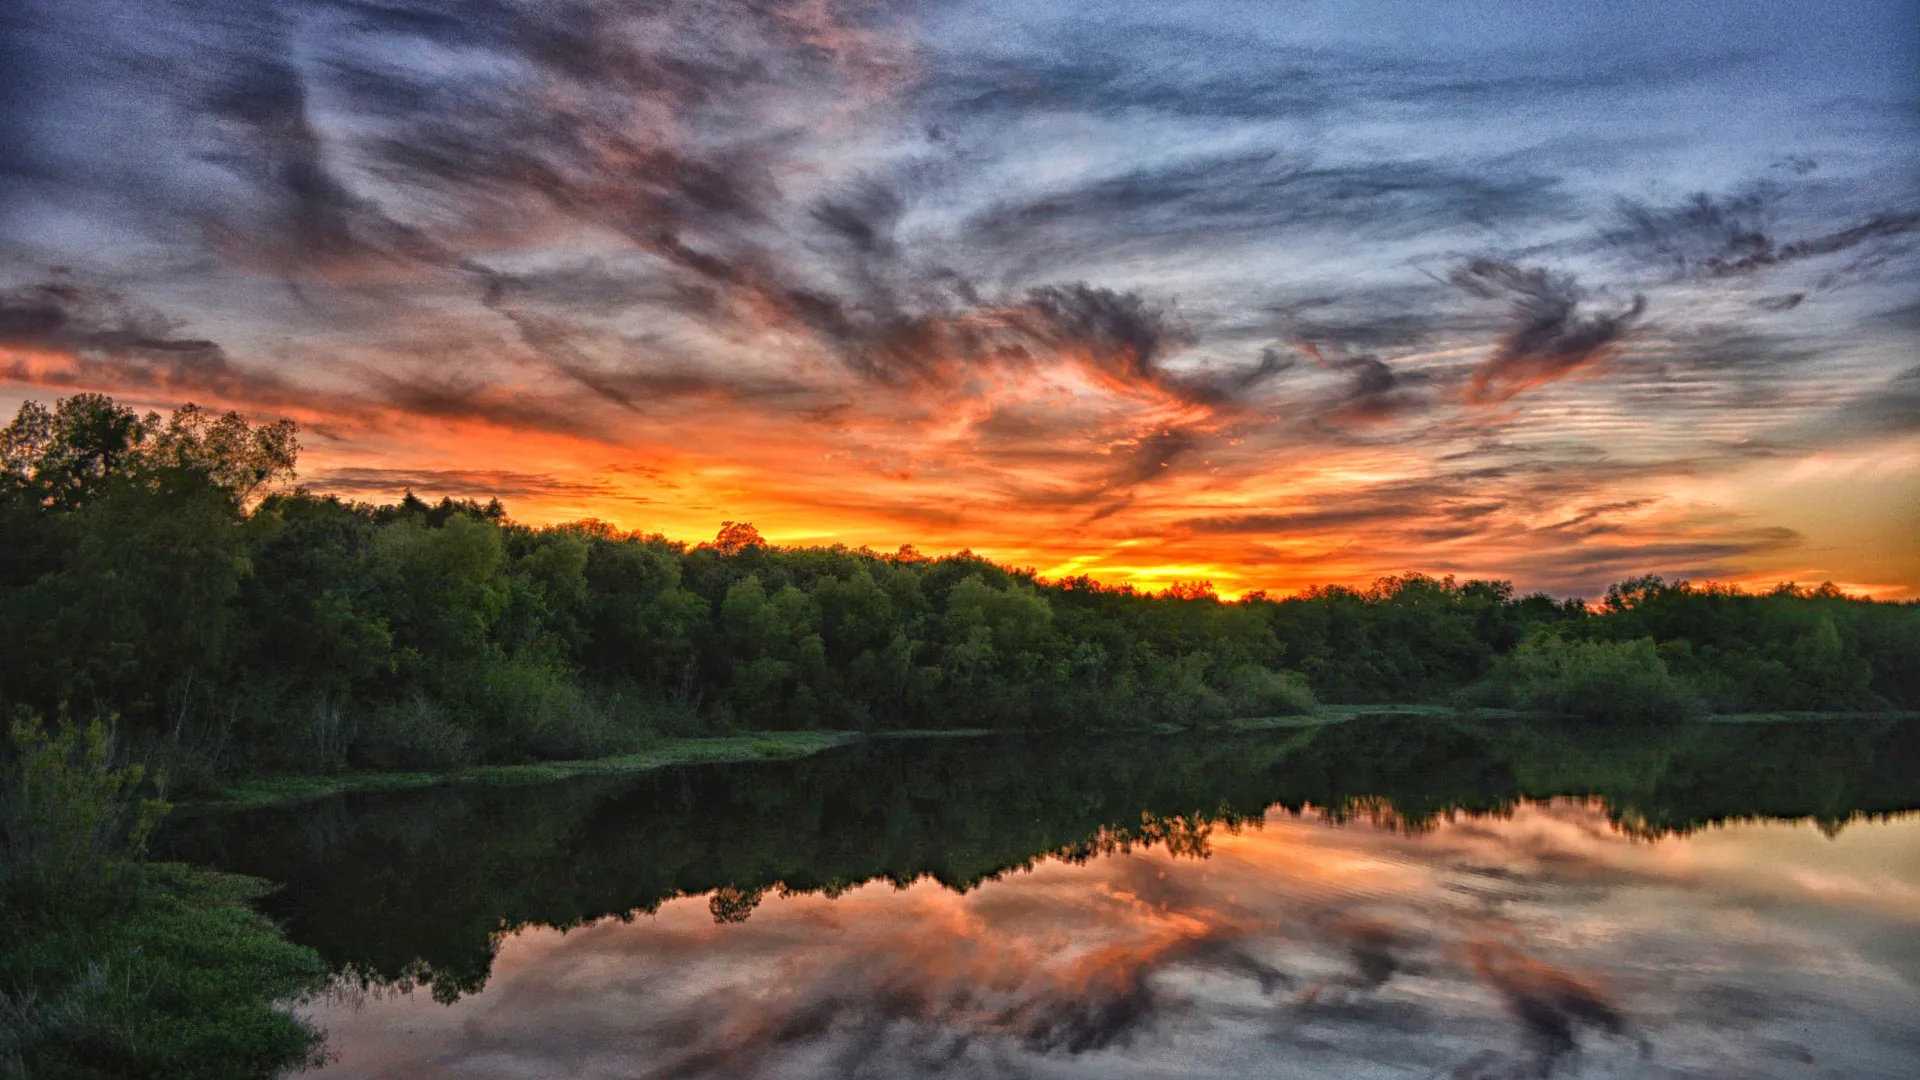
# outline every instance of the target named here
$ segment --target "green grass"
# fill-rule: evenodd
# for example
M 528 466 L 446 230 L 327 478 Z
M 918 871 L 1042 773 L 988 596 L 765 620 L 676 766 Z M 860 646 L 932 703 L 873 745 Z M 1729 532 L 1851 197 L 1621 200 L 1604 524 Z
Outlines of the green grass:
M 1391 703 L 1387 704 L 1344 704 L 1322 705 L 1320 716 L 1343 719 L 1361 716 L 1469 716 L 1486 719 L 1516 719 L 1545 717 L 1553 714 L 1540 710 L 1534 710 L 1481 706 L 1464 706 L 1449 704 L 1416 704 Z
M 256 879 L 199 870 L 175 863 L 129 866 L 130 878 L 113 908 L 89 914 L 69 912 L 49 920 L 7 920 L 0 928 L 0 1072 L 46 1078 L 150 1077 L 212 1079 L 262 1077 L 315 1060 L 322 1037 L 276 1005 L 322 987 L 327 970 L 319 954 L 289 942 L 249 904 L 271 886 Z
M 1343 717 L 1324 712 L 1311 715 L 1293 715 L 1239 718 L 1230 722 L 1228 726 L 1233 730 L 1246 732 L 1276 730 L 1291 730 L 1308 729 L 1340 721 Z
M 1717 723 L 1782 723 L 1847 720 L 1907 720 L 1920 719 L 1920 712 L 1895 710 L 1878 711 L 1798 711 L 1763 713 L 1717 714 L 1701 717 L 1706 721 Z
M 677 765 L 790 759 L 806 756 L 862 739 L 858 733 L 829 731 L 747 733 L 728 737 L 662 739 L 640 750 L 587 760 L 470 767 L 442 772 L 389 772 L 355 771 L 326 774 L 289 774 L 250 778 L 220 789 L 201 804 L 227 807 L 290 804 L 350 792 L 398 790 L 447 783 L 474 783 L 501 786 L 535 784 L 578 776 L 631 773 Z

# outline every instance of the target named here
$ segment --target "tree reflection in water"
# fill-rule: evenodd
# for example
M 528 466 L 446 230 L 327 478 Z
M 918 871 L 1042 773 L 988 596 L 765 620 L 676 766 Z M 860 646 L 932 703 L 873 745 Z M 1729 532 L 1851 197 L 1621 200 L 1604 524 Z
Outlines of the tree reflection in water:
M 800 762 L 698 769 L 516 789 L 448 788 L 185 821 L 165 841 L 175 852 L 288 882 L 272 913 L 347 972 L 339 1003 L 318 1007 L 345 1075 L 405 1075 L 430 1060 L 459 1072 L 661 1076 L 1019 1074 L 1038 1068 L 1083 1075 L 1242 1075 L 1280 1059 L 1304 1075 L 1535 1075 L 1585 1070 L 1805 1076 L 1809 1061 L 1853 1075 L 1898 1075 L 1914 1053 L 1920 881 L 1913 819 L 1845 828 L 1835 843 L 1813 829 L 1916 807 L 1916 725 L 1884 721 L 1625 730 L 1420 720 L 1363 720 L 1297 733 L 1067 743 L 1005 740 L 870 744 Z M 353 988 L 425 984 L 446 1008 L 417 993 L 352 1008 Z M 1805 825 L 1704 826 L 1776 818 L 1814 820 Z

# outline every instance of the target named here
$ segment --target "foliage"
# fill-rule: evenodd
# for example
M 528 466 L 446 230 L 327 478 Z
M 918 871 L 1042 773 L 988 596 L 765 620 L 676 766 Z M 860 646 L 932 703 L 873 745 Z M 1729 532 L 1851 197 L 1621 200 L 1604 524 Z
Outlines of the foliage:
M 131 868 L 122 885 L 128 897 L 122 908 L 103 920 L 56 919 L 27 926 L 7 924 L 0 937 L 0 1067 L 32 1078 L 179 1078 L 183 1080 L 259 1080 L 316 1060 L 321 1036 L 273 1003 L 318 989 L 327 971 L 317 952 L 290 943 L 249 905 L 268 888 L 256 879 L 196 870 L 177 864 L 149 864 Z
M 1697 697 L 1684 681 L 1672 675 L 1651 637 L 1621 642 L 1570 640 L 1566 634 L 1542 627 L 1502 661 L 1493 681 L 1504 689 L 1509 704 L 1583 718 L 1634 721 L 1677 719 L 1698 711 Z
M 10 1074 L 41 1077 L 265 1077 L 312 1059 L 320 1037 L 274 1005 L 276 1001 L 314 988 L 326 970 L 316 953 L 287 943 L 250 905 L 265 883 L 141 861 L 149 832 L 168 806 L 134 793 L 143 778 L 140 766 L 114 765 L 112 728 L 100 719 L 81 726 L 63 716 L 52 732 L 32 716 L 13 722 L 0 794 L 0 1066 Z
M 113 765 L 111 727 L 97 718 L 83 727 L 64 716 L 50 733 L 37 716 L 20 716 L 11 724 L 11 758 L 0 777 L 0 895 L 16 911 L 47 912 L 62 908 L 95 907 L 114 890 L 124 865 L 143 856 L 148 833 L 169 808 L 165 802 L 135 795 L 145 773 L 140 765 Z
M 624 752 L 658 737 L 757 729 L 886 730 L 961 728 L 1079 730 L 1201 725 L 1312 712 L 1317 704 L 1513 698 L 1580 710 L 1592 695 L 1552 679 L 1619 679 L 1648 688 L 1651 712 L 1675 712 L 1678 699 L 1631 643 L 1650 638 L 1666 673 L 1715 711 L 1920 707 L 1920 608 L 1786 586 L 1765 595 L 1644 577 L 1617 585 L 1600 604 L 1516 594 L 1510 583 L 1401 574 L 1364 589 L 1328 586 L 1279 600 L 1259 594 L 1228 603 L 1199 581 L 1154 596 L 1077 577 L 1050 582 L 965 552 L 941 558 L 840 547 L 776 548 L 747 523 L 727 521 L 714 542 L 692 546 L 591 521 L 537 529 L 512 522 L 498 502 L 401 500 L 376 506 L 285 488 L 298 448 L 291 428 L 182 409 L 169 420 L 139 416 L 98 395 L 78 395 L 48 409 L 30 403 L 0 435 L 0 701 L 51 712 L 64 702 L 117 711 L 131 752 L 164 765 L 173 790 L 190 793 L 259 772 L 450 768 Z M 1560 652 L 1516 649 L 1551 627 Z

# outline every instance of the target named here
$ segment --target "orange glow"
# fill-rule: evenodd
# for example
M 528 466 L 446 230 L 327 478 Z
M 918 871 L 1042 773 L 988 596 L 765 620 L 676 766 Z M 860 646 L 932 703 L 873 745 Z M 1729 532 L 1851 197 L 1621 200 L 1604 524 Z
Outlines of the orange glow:
M 1531 491 L 1496 476 L 1481 488 L 1444 481 L 1435 459 L 1480 437 L 1476 426 L 1427 444 L 1335 439 L 1318 445 L 1283 415 L 1186 399 L 1152 379 L 1118 379 L 1115 358 L 1072 352 L 1043 363 L 932 366 L 910 386 L 874 386 L 816 365 L 798 399 L 761 401 L 716 385 L 633 407 L 561 398 L 540 378 L 493 382 L 433 415 L 371 394 L 309 395 L 238 369 L 208 373 L 97 364 L 55 351 L 12 349 L 0 361 L 14 400 L 97 388 L 143 408 L 167 409 L 184 401 L 298 420 L 303 429 L 302 482 L 354 498 L 392 500 L 408 485 L 426 497 L 500 495 L 516 519 L 538 525 L 590 517 L 692 543 L 710 539 L 723 519 L 751 521 L 774 543 L 864 545 L 888 551 L 909 543 L 927 555 L 964 549 L 1053 578 L 1082 575 L 1153 591 L 1205 579 L 1227 600 L 1261 589 L 1279 596 L 1317 584 L 1361 585 L 1404 570 L 1513 578 L 1523 587 L 1596 595 L 1604 581 L 1671 566 L 1674 551 L 1713 552 L 1713 577 L 1753 588 L 1836 579 L 1849 591 L 1888 599 L 1915 595 L 1920 556 L 1896 543 L 1903 519 L 1898 497 L 1861 501 L 1887 522 L 1855 543 L 1801 544 L 1802 533 L 1831 533 L 1836 519 L 1803 515 L 1773 496 L 1778 485 L 1732 477 L 1710 483 L 1684 470 L 1626 472 L 1557 490 L 1549 483 Z M 1913 476 L 1810 454 L 1787 472 L 1787 484 L 1851 483 L 1881 492 L 1913 487 Z M 1522 429 L 1542 438 L 1558 418 L 1547 393 Z M 1598 548 L 1610 553 L 1603 569 L 1588 570 L 1582 556 Z
M 331 1033 L 342 1075 L 409 1073 L 496 1062 L 510 1032 L 521 1069 L 537 1054 L 548 1073 L 586 1073 L 571 1056 L 585 1043 L 635 1076 L 755 1076 L 835 1038 L 946 1035 L 958 1045 L 983 1041 L 1001 1056 L 1036 1053 L 1063 1075 L 1109 1076 L 1171 1060 L 1197 1075 L 1237 1075 L 1248 1058 L 1221 1048 L 1239 1038 L 1271 1048 L 1277 1031 L 1309 1030 L 1317 1053 L 1340 1042 L 1354 1055 L 1312 1075 L 1350 1075 L 1446 1032 L 1470 1032 L 1459 1058 L 1498 1046 L 1540 1075 L 1563 1053 L 1633 1071 L 1654 1048 L 1665 1061 L 1726 1043 L 1724 1018 L 1700 1007 L 1690 972 L 1816 1004 L 1809 1031 L 1835 1006 L 1898 1018 L 1912 991 L 1884 944 L 1909 934 L 1920 914 L 1919 820 L 1911 816 L 1826 836 L 1812 822 L 1733 825 L 1652 841 L 1615 830 L 1601 801 L 1557 800 L 1500 814 L 1442 819 L 1420 833 L 1273 809 L 1257 827 L 1211 832 L 1206 857 L 1184 845 L 1139 845 L 1079 861 L 1042 860 L 957 893 L 926 877 L 904 886 L 876 880 L 835 895 L 771 889 L 745 921 L 716 922 L 708 896 L 684 896 L 636 919 L 609 918 L 563 931 L 534 927 L 503 935 L 486 991 L 443 1006 L 422 992 L 378 997 L 345 984 L 336 999 L 304 1006 Z M 1355 1006 L 1380 1001 L 1428 1018 L 1403 1029 Z M 1272 1018 L 1283 1027 L 1205 1022 L 1213 1016 Z

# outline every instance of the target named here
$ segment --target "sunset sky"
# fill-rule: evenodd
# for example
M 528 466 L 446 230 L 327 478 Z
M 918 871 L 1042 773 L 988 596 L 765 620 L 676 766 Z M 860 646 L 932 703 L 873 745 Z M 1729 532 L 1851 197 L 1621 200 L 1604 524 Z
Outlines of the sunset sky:
M 590 516 L 691 541 L 746 519 L 774 541 L 973 551 L 1042 572 L 1158 586 L 1205 577 L 1226 596 L 1414 571 L 1511 578 L 1522 588 L 1589 596 L 1639 571 L 1762 584 L 1828 580 L 1886 597 L 1920 595 L 1920 2 L 1893 1 L 1143 3 L 509 0 L 10 0 L 0 18 L 0 409 L 89 389 L 160 410 L 188 401 L 301 423 L 304 483 L 355 498 L 495 494 L 528 523 Z

